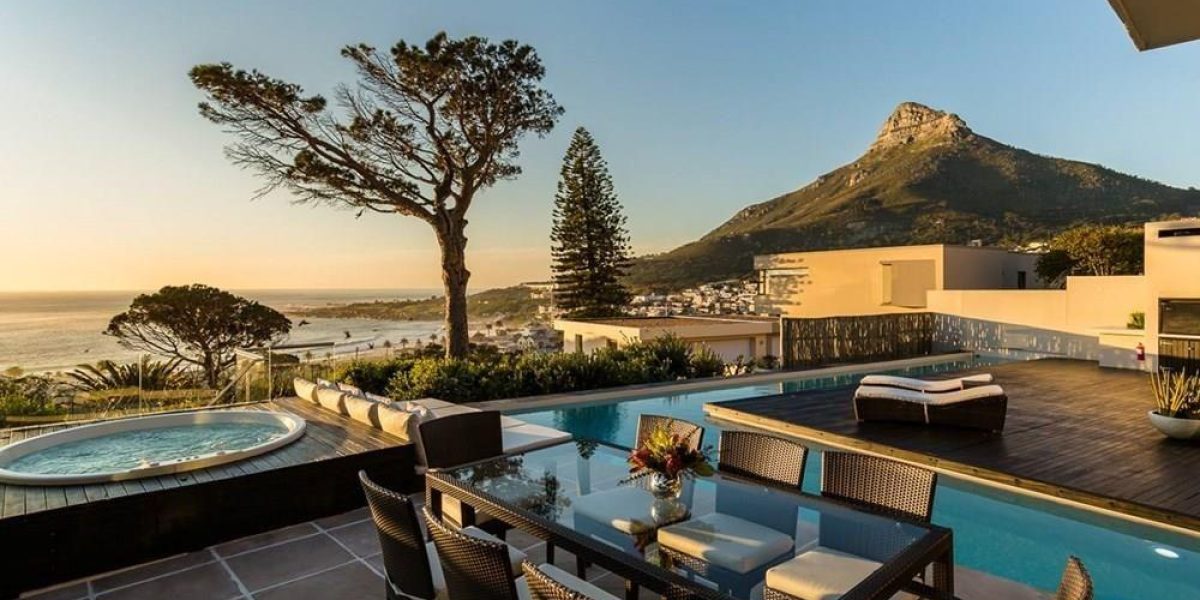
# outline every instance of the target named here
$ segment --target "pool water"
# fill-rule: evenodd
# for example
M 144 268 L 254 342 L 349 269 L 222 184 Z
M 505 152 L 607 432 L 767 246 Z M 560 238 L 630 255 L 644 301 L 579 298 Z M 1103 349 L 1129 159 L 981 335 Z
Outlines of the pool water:
M 283 436 L 289 431 L 285 427 L 254 423 L 214 423 L 199 425 L 176 426 L 123 432 L 61 444 L 21 457 L 4 466 L 7 470 L 25 473 L 54 475 L 103 473 L 124 471 L 147 465 L 210 454 L 243 450 Z
M 933 521 L 954 530 L 956 564 L 1045 590 L 1055 589 L 1068 555 L 1079 555 L 1091 573 L 1099 600 L 1168 599 L 1200 599 L 1200 538 L 1026 496 L 942 475 L 936 490 Z M 635 439 L 638 415 L 644 413 L 668 415 L 706 425 L 705 444 L 716 445 L 721 429 L 742 427 L 707 419 L 702 407 L 707 403 L 813 389 L 832 389 L 856 385 L 862 374 L 741 386 L 671 395 L 661 395 L 574 406 L 521 414 L 521 420 L 569 431 L 578 438 L 594 439 L 629 447 Z M 999 361 L 976 358 L 895 370 L 887 373 L 914 376 L 957 371 Z M 806 468 L 804 490 L 815 494 L 820 488 L 820 449 L 814 449 Z

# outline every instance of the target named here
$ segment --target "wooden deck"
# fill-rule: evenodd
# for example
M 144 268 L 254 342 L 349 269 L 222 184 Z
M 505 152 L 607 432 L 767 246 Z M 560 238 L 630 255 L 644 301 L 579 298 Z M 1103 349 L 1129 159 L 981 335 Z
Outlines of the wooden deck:
M 398 438 L 327 411 L 308 402 L 292 398 L 219 409 L 287 411 L 302 417 L 308 422 L 304 436 L 283 448 L 246 460 L 188 472 L 130 481 L 76 486 L 30 486 L 0 485 L 0 540 L 18 540 L 28 564 L 6 565 L 23 576 L 0 581 L 0 599 L 18 591 L 198 548 L 218 542 L 353 509 L 365 503 L 356 479 L 358 469 L 368 469 L 374 477 L 400 489 L 416 488 L 415 450 Z M 0 431 L 0 446 L 32 436 L 81 424 L 72 424 Z
M 807 392 L 714 403 L 705 407 L 711 416 L 784 432 L 824 444 L 868 451 L 1200 531 L 1200 444 L 1168 440 L 1150 425 L 1145 414 L 1154 405 L 1146 375 L 1130 371 L 1100 368 L 1091 362 L 1051 359 L 978 368 L 994 374 L 1009 396 L 1007 423 L 1003 434 L 895 423 L 856 423 L 851 404 L 853 389 Z

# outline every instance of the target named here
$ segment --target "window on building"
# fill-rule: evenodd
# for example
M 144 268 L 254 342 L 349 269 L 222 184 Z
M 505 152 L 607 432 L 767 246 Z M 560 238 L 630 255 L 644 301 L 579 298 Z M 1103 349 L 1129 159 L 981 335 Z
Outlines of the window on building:
M 1200 299 L 1175 299 L 1167 300 L 1160 300 L 1160 333 L 1165 334 L 1200 336 Z
M 574 339 L 575 353 L 583 353 L 584 346 L 583 337 L 581 334 L 575 334 Z
M 1017 289 L 1027 289 L 1027 272 L 1022 270 L 1017 272 Z

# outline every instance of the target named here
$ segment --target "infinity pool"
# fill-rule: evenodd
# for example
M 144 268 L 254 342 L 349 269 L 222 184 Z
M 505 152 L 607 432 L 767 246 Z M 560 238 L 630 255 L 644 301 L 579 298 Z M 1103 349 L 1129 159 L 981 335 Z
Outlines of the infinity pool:
M 1095 581 L 1098 600 L 1169 599 L 1200 599 L 1200 537 L 1194 537 L 942 475 L 935 498 L 933 522 L 954 529 L 956 564 L 1046 590 L 1055 589 L 1067 556 L 1074 553 L 1085 562 Z M 705 403 L 813 389 L 833 389 L 855 385 L 861 374 L 850 374 L 833 377 L 730 387 L 671 395 L 658 395 L 525 413 L 520 416 L 523 420 L 568 431 L 577 436 L 630 447 L 634 440 L 638 416 L 643 413 L 663 414 L 704 424 L 706 443 L 715 444 L 722 428 L 742 428 L 708 419 L 702 409 Z M 977 358 L 895 370 L 888 373 L 916 376 L 957 371 L 998 361 Z M 819 492 L 820 468 L 819 453 L 814 453 L 807 465 L 804 490 Z

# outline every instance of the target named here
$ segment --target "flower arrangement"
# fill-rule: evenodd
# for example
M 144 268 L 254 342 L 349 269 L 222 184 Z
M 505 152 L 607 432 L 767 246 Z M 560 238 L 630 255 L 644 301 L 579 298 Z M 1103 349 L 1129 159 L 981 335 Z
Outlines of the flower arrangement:
M 710 462 L 710 448 L 693 448 L 686 439 L 679 435 L 671 432 L 668 426 L 660 425 L 650 432 L 641 446 L 632 451 L 628 459 L 630 472 L 638 476 L 649 474 L 658 474 L 670 480 L 678 480 L 683 477 L 706 477 L 714 474 L 714 469 Z

